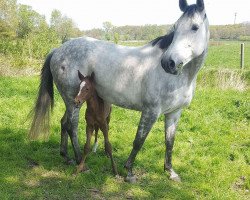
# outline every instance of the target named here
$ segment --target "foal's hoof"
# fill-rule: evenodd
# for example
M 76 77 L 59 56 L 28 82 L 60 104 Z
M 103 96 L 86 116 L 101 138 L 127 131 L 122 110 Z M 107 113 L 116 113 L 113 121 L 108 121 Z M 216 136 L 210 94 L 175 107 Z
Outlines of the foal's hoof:
M 78 169 L 72 174 L 75 176 L 79 175 L 81 173 L 86 173 L 90 172 L 90 169 L 86 169 L 88 168 L 84 169 Z
M 95 154 L 96 152 L 98 147 L 98 143 L 96 142 L 94 145 L 93 149 L 92 150 Z
M 134 182 L 135 184 L 137 180 L 136 176 L 132 175 L 134 176 L 128 176 L 125 178 L 125 182 L 132 183 L 133 184 Z

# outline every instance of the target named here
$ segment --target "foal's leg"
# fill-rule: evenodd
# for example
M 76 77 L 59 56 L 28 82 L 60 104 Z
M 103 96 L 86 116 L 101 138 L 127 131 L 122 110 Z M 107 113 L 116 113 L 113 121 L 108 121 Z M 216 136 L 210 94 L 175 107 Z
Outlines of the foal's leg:
M 64 159 L 67 164 L 71 164 L 72 162 L 68 156 L 68 141 L 67 124 L 67 114 L 65 111 L 64 115 L 61 120 L 61 139 L 60 150 L 60 154 Z
M 133 143 L 133 148 L 127 161 L 125 165 L 126 170 L 127 168 L 128 173 L 126 179 L 125 177 L 125 181 L 132 182 L 130 183 L 136 182 L 136 178 L 133 173 L 132 170 L 133 165 L 135 158 L 137 154 L 141 148 L 145 140 L 153 125 L 157 119 L 159 115 L 158 113 L 148 109 L 147 109 L 142 112 L 142 113 L 140 121 L 136 135 L 135 139 Z
M 86 142 L 84 146 L 84 149 L 82 159 L 80 164 L 78 165 L 76 173 L 78 173 L 82 171 L 86 171 L 87 169 L 85 162 L 86 158 L 90 151 L 90 149 L 91 137 L 94 130 L 94 126 L 89 124 L 88 123 L 87 121 L 86 134 Z
M 105 151 L 106 153 L 109 157 L 111 161 L 112 169 L 114 174 L 116 175 L 118 174 L 116 165 L 113 158 L 112 151 L 112 147 L 110 141 L 109 143 L 108 132 L 108 125 L 109 124 L 105 123 L 101 125 L 100 128 L 103 133 L 104 137 L 105 147 Z
M 165 114 L 165 138 L 166 150 L 164 166 L 164 170 L 168 171 L 170 174 L 170 179 L 176 181 L 180 182 L 181 180 L 177 173 L 176 174 L 172 167 L 172 152 L 174 143 L 176 128 L 177 124 L 181 114 L 181 110 L 177 111 L 177 112 L 169 114 Z
M 93 149 L 93 152 L 96 153 L 98 145 L 98 136 L 99 126 L 97 125 L 95 125 L 95 137 Z
M 77 164 L 79 164 L 81 161 L 81 156 L 79 144 L 77 135 L 78 129 L 79 114 L 80 108 L 76 108 L 73 104 L 72 106 L 67 106 L 67 131 L 70 137 L 74 152 Z

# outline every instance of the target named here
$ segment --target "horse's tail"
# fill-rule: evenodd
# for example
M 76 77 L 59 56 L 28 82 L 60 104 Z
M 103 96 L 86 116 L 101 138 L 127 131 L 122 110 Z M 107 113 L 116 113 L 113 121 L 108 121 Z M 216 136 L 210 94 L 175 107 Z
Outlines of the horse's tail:
M 48 54 L 48 55 L 44 63 L 41 73 L 39 89 L 37 99 L 34 107 L 30 114 L 33 118 L 30 130 L 29 131 L 29 138 L 32 139 L 36 139 L 41 134 L 45 134 L 43 135 L 48 136 L 49 132 L 50 118 L 50 113 L 53 108 L 54 104 L 54 96 L 53 83 L 53 79 L 50 68 L 50 62 L 54 51 L 53 51 Z

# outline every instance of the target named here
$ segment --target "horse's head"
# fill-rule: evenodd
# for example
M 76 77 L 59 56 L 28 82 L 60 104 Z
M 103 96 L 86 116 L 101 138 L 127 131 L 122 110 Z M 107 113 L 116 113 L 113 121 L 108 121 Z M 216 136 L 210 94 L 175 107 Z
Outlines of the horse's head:
M 183 14 L 179 19 L 174 25 L 174 36 L 172 42 L 166 51 L 163 55 L 161 62 L 163 69 L 168 73 L 178 75 L 184 66 L 193 59 L 199 56 L 207 50 L 209 35 L 208 22 L 204 6 L 203 0 L 197 0 L 196 4 L 188 5 L 186 0 L 179 0 L 179 6 Z
M 93 75 L 84 77 L 78 69 L 78 76 L 81 82 L 80 81 L 79 91 L 77 95 L 74 100 L 76 106 L 79 106 L 87 100 L 93 95 L 95 90 L 94 83 L 94 76 L 93 72 L 92 74 Z

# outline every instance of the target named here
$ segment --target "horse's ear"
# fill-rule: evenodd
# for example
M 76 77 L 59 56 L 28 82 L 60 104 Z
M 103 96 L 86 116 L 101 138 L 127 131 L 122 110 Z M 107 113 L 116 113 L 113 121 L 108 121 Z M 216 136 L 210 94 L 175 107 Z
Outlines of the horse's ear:
M 81 81 L 83 81 L 84 77 L 85 79 L 84 74 L 83 76 L 79 70 L 78 71 L 78 76 Z
M 181 11 L 184 12 L 185 12 L 185 11 L 188 6 L 187 1 L 185 0 L 179 0 L 179 6 Z M 197 1 L 198 1 L 199 0 L 197 0 Z
M 197 2 L 196 3 L 199 10 L 199 11 L 203 11 L 205 6 L 204 5 L 204 1 L 202 0 L 197 0 Z

